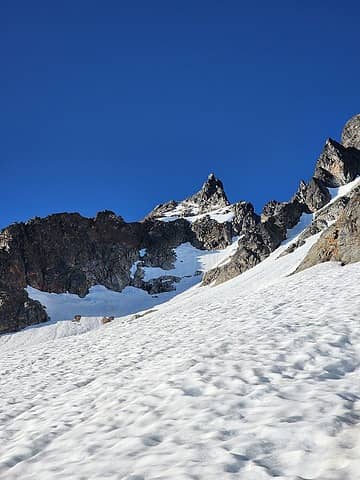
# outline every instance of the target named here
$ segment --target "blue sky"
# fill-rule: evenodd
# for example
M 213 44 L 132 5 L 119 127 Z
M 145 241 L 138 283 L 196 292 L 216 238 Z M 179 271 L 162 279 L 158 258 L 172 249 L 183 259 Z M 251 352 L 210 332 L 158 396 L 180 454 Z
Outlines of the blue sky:
M 119 1 L 65 0 L 60 2 L 3 0 L 0 4 L 0 40 L 1 62 L 0 89 L 0 160 L 1 166 L 0 225 L 61 211 L 78 211 L 89 217 L 103 209 L 111 209 L 128 220 L 141 219 L 155 204 L 172 199 L 181 199 L 197 190 L 212 170 L 223 180 L 230 201 L 251 200 L 259 211 L 269 199 L 287 200 L 294 192 L 301 177 L 308 180 L 326 137 L 331 136 L 338 139 L 344 122 L 359 111 L 359 3 L 354 1 L 256 1 Z

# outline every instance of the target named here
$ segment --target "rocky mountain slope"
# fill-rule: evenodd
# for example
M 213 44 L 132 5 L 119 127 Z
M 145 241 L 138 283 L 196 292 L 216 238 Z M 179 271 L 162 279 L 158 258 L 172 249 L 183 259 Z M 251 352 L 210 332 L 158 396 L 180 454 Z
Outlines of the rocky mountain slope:
M 360 150 L 356 148 L 359 144 L 360 128 L 360 115 L 356 115 L 346 124 L 342 137 L 345 141 L 346 147 L 333 140 L 328 139 L 316 164 L 314 175 L 308 183 L 301 181 L 298 190 L 289 202 L 271 201 L 264 206 L 260 219 L 255 223 L 254 227 L 246 230 L 240 239 L 238 248 L 234 255 L 229 262 L 205 274 L 203 282 L 207 284 L 221 283 L 245 271 L 261 261 L 285 239 L 287 230 L 297 224 L 303 214 L 312 213 L 315 218 L 304 235 L 310 236 L 325 229 L 342 214 L 350 197 L 343 198 L 335 204 L 331 204 L 324 212 L 323 208 L 331 201 L 330 190 L 347 184 L 355 180 L 360 174 Z M 355 196 L 349 207 L 353 213 L 353 217 L 359 218 L 359 209 L 358 196 Z M 360 261 L 360 250 L 353 249 L 352 261 Z M 268 233 L 271 226 L 276 233 L 273 244 L 269 239 Z M 357 237 L 357 231 L 351 226 L 347 231 L 348 236 Z M 327 255 L 328 259 L 337 257 Z M 348 258 L 345 254 L 344 261 Z M 316 263 L 321 261 L 319 257 Z
M 330 259 L 351 262 L 359 260 L 358 236 L 359 230 L 359 194 L 352 193 L 331 204 L 333 190 L 354 181 L 360 173 L 360 115 L 356 115 L 346 124 L 342 136 L 342 144 L 328 138 L 316 164 L 314 174 L 309 182 L 301 181 L 298 190 L 288 202 L 271 201 L 264 206 L 261 215 L 256 214 L 251 203 L 243 201 L 230 205 L 221 182 L 211 173 L 199 192 L 180 202 L 172 201 L 158 206 L 141 222 L 127 223 L 120 217 L 109 211 L 101 212 L 94 218 L 86 218 L 76 213 L 62 213 L 11 225 L 0 232 L 0 332 L 10 332 L 48 319 L 48 315 L 41 303 L 30 298 L 25 288 L 29 286 L 40 291 L 56 293 L 70 293 L 85 297 L 92 286 L 99 285 L 120 292 L 129 287 L 137 288 L 151 295 L 172 291 L 185 276 L 199 276 L 197 270 L 179 276 L 174 268 L 178 248 L 183 245 L 205 252 L 227 248 L 236 242 L 229 257 L 204 273 L 203 284 L 217 284 L 236 276 L 261 262 L 287 238 L 288 230 L 298 224 L 303 215 L 314 215 L 313 221 L 304 233 L 307 237 L 325 230 L 318 245 L 310 255 L 313 260 L 305 260 L 302 268 Z M 299 245 L 290 245 L 288 253 L 295 250 Z

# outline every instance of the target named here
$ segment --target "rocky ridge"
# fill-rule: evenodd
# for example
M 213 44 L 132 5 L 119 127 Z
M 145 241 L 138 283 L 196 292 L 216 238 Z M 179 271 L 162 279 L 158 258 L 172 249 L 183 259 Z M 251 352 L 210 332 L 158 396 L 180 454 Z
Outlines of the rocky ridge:
M 342 137 L 347 147 L 331 139 L 326 141 L 321 154 L 316 163 L 314 174 L 308 183 L 301 181 L 298 190 L 288 202 L 270 201 L 264 207 L 260 218 L 255 221 L 254 226 L 246 230 L 240 239 L 238 249 L 232 257 L 229 262 L 206 273 L 203 280 L 204 285 L 221 283 L 240 274 L 263 260 L 286 239 L 287 231 L 296 225 L 304 213 L 314 213 L 323 209 L 331 201 L 331 195 L 329 189 L 346 185 L 360 175 L 360 150 L 353 145 L 359 145 L 360 132 L 359 125 L 360 116 L 357 115 L 346 124 Z M 297 245 L 291 245 L 286 252 L 290 253 L 304 242 L 306 238 L 323 230 L 343 212 L 348 202 L 348 198 L 339 201 L 334 205 L 332 204 L 328 211 L 316 216 L 314 221 L 305 231 L 300 238 Z M 354 210 L 356 202 L 351 206 Z
M 305 261 L 302 268 L 327 259 L 335 259 L 346 262 L 357 258 L 356 253 L 346 254 L 347 249 L 359 252 L 358 244 L 347 239 L 358 234 L 358 195 L 344 197 L 332 203 L 329 189 L 347 184 L 360 175 L 359 118 L 358 114 L 346 124 L 342 137 L 343 145 L 329 138 L 316 164 L 314 174 L 309 182 L 301 181 L 298 189 L 289 201 L 283 202 L 272 200 L 265 205 L 261 214 L 257 215 L 251 202 L 241 201 L 231 205 L 228 200 L 221 181 L 211 173 L 200 191 L 180 202 L 172 201 L 159 205 L 141 222 L 126 223 L 123 218 L 110 211 L 99 212 L 95 218 L 86 218 L 76 213 L 62 213 L 11 225 L 0 232 L 0 333 L 13 331 L 48 319 L 46 311 L 40 303 L 29 298 L 25 289 L 28 285 L 43 291 L 58 293 L 69 292 L 84 297 L 92 285 L 103 285 L 112 290 L 121 291 L 128 286 L 140 288 L 151 294 L 155 294 L 172 290 L 181 278 L 166 272 L 173 268 L 176 257 L 175 249 L 186 242 L 201 250 L 225 249 L 238 236 L 237 249 L 227 262 L 205 273 L 202 284 L 217 284 L 232 278 L 257 264 L 274 251 L 287 236 L 287 231 L 296 225 L 304 213 L 315 213 L 313 222 L 298 239 L 298 244 L 289 246 L 287 253 L 291 253 L 309 236 L 324 230 L 330 237 L 324 234 L 317 250 Z M 163 269 L 163 274 L 147 280 L 143 272 L 146 267 L 157 267 Z

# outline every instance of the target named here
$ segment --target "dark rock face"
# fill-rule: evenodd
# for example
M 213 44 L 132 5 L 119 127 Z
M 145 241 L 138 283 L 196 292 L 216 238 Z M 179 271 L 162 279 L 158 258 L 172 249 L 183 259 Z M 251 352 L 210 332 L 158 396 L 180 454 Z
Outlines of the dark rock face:
M 259 216 L 255 213 L 253 205 L 249 202 L 240 202 L 235 204 L 233 209 L 234 215 L 232 222 L 233 235 L 239 236 L 238 247 L 230 262 L 215 268 L 206 273 L 203 278 L 203 285 L 218 284 L 230 279 L 238 275 L 247 269 L 255 265 L 269 254 L 273 245 L 278 244 L 279 238 L 283 237 L 283 229 L 274 224 L 273 220 L 262 224 Z
M 286 238 L 286 228 L 276 223 L 276 219 L 271 217 L 262 222 L 258 216 L 253 213 L 252 223 L 248 220 L 247 227 L 242 230 L 239 237 L 237 250 L 228 262 L 205 273 L 203 280 L 203 285 L 218 284 L 222 283 L 240 274 L 256 265 L 263 260 L 276 248 L 280 245 L 281 241 Z
M 284 229 L 290 229 L 294 227 L 298 222 L 302 214 L 305 210 L 304 205 L 300 203 L 297 199 L 295 199 L 288 202 L 279 202 L 274 200 L 269 202 L 264 206 L 261 218 L 264 221 L 270 218 L 274 218 L 275 223 L 280 227 Z
M 306 213 L 311 213 L 317 211 L 325 205 L 331 200 L 331 196 L 329 191 L 317 178 L 312 178 L 308 184 L 303 181 L 301 181 L 297 192 L 296 193 L 294 198 L 304 205 Z
M 343 146 L 347 148 L 352 147 L 360 150 L 360 113 L 354 116 L 346 123 L 342 133 L 341 142 Z
M 233 231 L 235 236 L 245 232 L 253 230 L 260 221 L 260 217 L 255 213 L 253 205 L 249 202 L 242 201 L 234 204 L 233 209 L 234 216 L 232 221 Z
M 338 187 L 354 180 L 360 173 L 360 151 L 352 147 L 346 148 L 337 142 L 331 139 L 328 139 L 320 156 L 317 162 L 315 170 L 314 177 L 327 187 Z
M 140 224 L 128 224 L 111 212 L 102 212 L 94 219 L 85 218 L 78 214 L 62 214 L 52 215 L 43 219 L 36 218 L 26 223 L 14 224 L 0 232 L 0 288 L 6 301 L 0 307 L 1 331 L 10 331 L 18 329 L 29 324 L 44 321 L 47 317 L 46 313 L 39 303 L 28 299 L 27 294 L 23 289 L 28 285 L 44 291 L 59 293 L 68 292 L 84 297 L 92 285 L 100 284 L 114 290 L 122 290 L 130 281 L 130 268 L 134 260 L 138 259 L 138 251 L 144 236 L 144 226 Z M 9 318 L 10 309 L 13 313 Z
M 47 313 L 41 304 L 37 301 L 30 299 L 29 298 L 25 290 L 19 289 L 6 290 L 1 288 L 0 291 L 0 334 L 11 331 L 15 331 L 37 323 L 46 322 L 48 319 Z
M 346 264 L 360 261 L 360 188 L 358 187 L 351 197 L 345 209 L 336 222 L 327 229 L 325 231 L 315 245 L 314 244 L 298 268 L 295 273 L 303 270 L 320 263 L 332 260 L 341 262 Z
M 195 237 L 188 222 L 182 218 L 172 222 L 162 222 L 157 220 L 151 221 L 146 221 L 142 224 L 144 227 L 144 236 L 140 248 L 146 248 L 146 254 L 143 259 L 145 266 L 156 266 L 165 269 L 169 269 L 173 267 L 175 256 L 173 249 L 186 242 L 195 243 Z
M 232 228 L 231 224 L 226 222 L 222 223 L 218 223 L 216 220 L 212 219 L 208 215 L 196 221 L 191 225 L 191 229 L 194 233 L 196 238 L 194 245 L 199 248 L 210 250 L 219 248 L 222 249 L 231 244 L 232 240 Z
M 122 219 L 111 212 L 102 212 L 94 219 L 85 218 L 78 214 L 60 214 L 52 215 L 43 219 L 37 218 L 24 224 L 15 224 L 9 228 L 11 235 L 16 241 L 9 244 L 8 255 L 12 268 L 7 270 L 7 283 L 13 280 L 13 276 L 9 279 L 15 264 L 16 268 L 16 285 L 22 287 L 29 285 L 41 290 L 59 293 L 67 291 L 84 297 L 93 284 L 100 284 L 115 290 L 121 290 L 127 283 L 128 270 L 133 261 L 137 259 L 139 246 L 143 239 L 144 232 L 142 224 L 125 224 Z M 0 236 L 7 233 L 6 228 Z M 0 280 L 4 282 L 4 275 Z

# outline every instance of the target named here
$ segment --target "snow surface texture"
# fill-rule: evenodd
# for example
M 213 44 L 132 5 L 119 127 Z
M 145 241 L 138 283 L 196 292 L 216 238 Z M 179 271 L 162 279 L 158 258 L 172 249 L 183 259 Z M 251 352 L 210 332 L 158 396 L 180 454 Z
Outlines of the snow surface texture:
M 243 480 L 282 479 L 354 480 L 360 478 L 360 336 L 358 287 L 360 279 L 360 263 L 342 267 L 334 263 L 326 263 L 287 278 L 317 238 L 312 236 L 307 243 L 292 254 L 277 259 L 287 242 L 262 263 L 229 282 L 214 288 L 196 286 L 141 318 L 127 316 L 77 336 L 58 338 L 50 334 L 57 324 L 36 328 L 0 337 L 0 424 L 0 477 L 8 480 L 123 479 L 130 480 L 239 479 Z M 49 338 L 38 341 L 38 332 L 47 329 Z
M 262 480 L 276 478 L 280 480 L 356 480 L 360 478 L 360 346 L 359 299 L 360 263 L 342 267 L 336 263 L 326 263 L 290 276 L 319 236 L 310 237 L 305 244 L 289 255 L 278 257 L 311 220 L 313 215 L 304 215 L 299 225 L 289 233 L 287 240 L 263 262 L 235 279 L 213 288 L 196 285 L 141 317 L 126 315 L 104 326 L 96 317 L 82 318 L 79 325 L 67 321 L 51 323 L 0 337 L 0 478 L 8 480 L 121 480 Z M 97 303 L 94 299 L 88 310 L 93 313 Z

